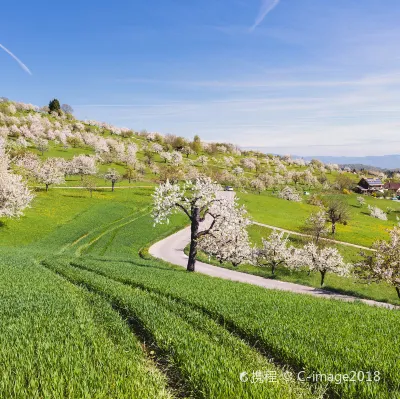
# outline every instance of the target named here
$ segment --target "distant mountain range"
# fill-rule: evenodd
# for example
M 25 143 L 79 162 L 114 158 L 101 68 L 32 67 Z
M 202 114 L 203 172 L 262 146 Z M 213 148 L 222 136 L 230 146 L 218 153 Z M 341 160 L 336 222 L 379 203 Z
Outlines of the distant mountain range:
M 367 169 L 372 167 L 380 169 L 400 169 L 400 155 L 367 156 L 363 157 L 332 156 L 302 156 L 292 155 L 292 158 L 302 158 L 308 160 L 317 159 L 325 163 L 333 163 L 343 165 L 348 165 L 353 167 L 357 169 L 365 168 Z M 257 148 L 253 147 L 252 149 L 266 153 L 272 153 L 265 147 L 259 147 Z M 244 149 L 250 149 L 249 147 Z
M 334 163 L 342 165 L 347 165 L 352 166 L 357 169 L 372 167 L 383 169 L 400 169 L 400 155 L 386 155 L 382 156 L 373 156 L 357 157 L 335 156 L 325 156 L 303 157 L 303 159 L 307 160 L 316 159 L 320 160 L 325 163 Z

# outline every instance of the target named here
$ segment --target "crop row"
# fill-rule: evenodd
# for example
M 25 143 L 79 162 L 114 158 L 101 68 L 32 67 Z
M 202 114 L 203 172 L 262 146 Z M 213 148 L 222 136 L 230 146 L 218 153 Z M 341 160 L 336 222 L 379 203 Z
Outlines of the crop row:
M 360 371 L 374 373 L 378 371 L 380 382 L 350 382 L 338 384 L 328 384 L 331 395 L 346 398 L 391 398 L 400 397 L 400 361 L 398 355 L 400 340 L 398 329 L 400 318 L 399 312 L 373 307 L 358 303 L 345 303 L 340 301 L 319 299 L 304 295 L 273 291 L 238 283 L 211 278 L 197 274 L 189 274 L 183 271 L 159 267 L 158 262 L 147 262 L 146 266 L 137 262 L 106 262 L 94 259 L 74 260 L 74 265 L 103 275 L 123 283 L 147 289 L 182 302 L 206 313 L 220 323 L 270 354 L 281 363 L 287 364 L 296 370 L 304 370 L 308 376 L 314 373 L 335 374 L 343 374 Z
M 309 387 L 294 380 L 286 381 L 283 377 L 283 370 L 276 366 L 263 356 L 202 313 L 172 299 L 118 282 L 95 273 L 69 265 L 67 261 L 58 259 L 44 262 L 46 266 L 67 278 L 74 283 L 83 285 L 87 288 L 105 297 L 134 324 L 138 324 L 145 338 L 156 347 L 155 352 L 166 360 L 171 373 L 178 377 L 177 384 L 183 386 L 186 394 L 198 398 L 299 398 L 312 396 Z M 253 373 L 262 372 L 262 380 L 252 380 Z M 240 379 L 241 373 L 248 373 L 248 381 L 244 382 Z
M 112 308 L 109 303 L 100 297 L 73 285 L 47 269 L 36 264 L 20 250 L 19 253 L 0 253 L 0 359 L 1 368 L 0 379 L 0 398 L 105 398 L 170 398 L 171 394 L 167 386 L 166 378 L 147 357 L 139 342 L 121 317 Z

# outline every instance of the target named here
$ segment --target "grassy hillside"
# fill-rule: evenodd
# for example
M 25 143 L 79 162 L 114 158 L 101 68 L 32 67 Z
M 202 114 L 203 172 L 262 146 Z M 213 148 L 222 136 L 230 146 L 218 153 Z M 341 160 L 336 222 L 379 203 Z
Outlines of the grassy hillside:
M 360 177 L 317 162 L 306 164 L 300 160 L 241 151 L 231 144 L 210 144 L 119 128 L 94 121 L 77 121 L 70 115 L 39 112 L 32 107 L 16 103 L 1 103 L 0 108 L 0 145 L 7 149 L 7 173 L 20 174 L 36 196 L 30 206 L 18 219 L 0 218 L 0 364 L 5 366 L 0 378 L 0 398 L 260 398 L 400 398 L 400 367 L 396 349 L 398 345 L 398 312 L 370 307 L 360 303 L 346 303 L 275 291 L 187 272 L 183 269 L 152 258 L 147 253 L 149 245 L 187 225 L 187 218 L 182 215 L 175 216 L 169 225 L 153 226 L 151 215 L 151 195 L 156 184 L 167 179 L 178 181 L 206 175 L 224 185 L 232 185 L 256 221 L 301 232 L 304 221 L 318 207 L 308 204 L 307 190 L 322 197 L 339 196 L 349 202 L 352 220 L 345 226 L 338 226 L 338 240 L 370 245 L 374 239 L 386 237 L 385 229 L 395 223 L 399 205 L 385 200 L 366 198 L 369 204 L 394 207 L 387 222 L 374 219 L 356 205 L 355 195 L 343 195 L 337 185 L 344 176 L 352 185 Z M 393 297 L 386 286 L 357 287 L 352 280 L 327 275 L 328 288 L 354 293 L 391 302 Z M 362 371 L 354 381 L 330 382 L 299 381 L 295 376 L 302 371 L 308 376 L 318 373 L 343 374 Z M 51 184 L 47 193 L 38 173 L 48 161 L 65 176 L 65 184 Z M 314 285 L 316 276 L 302 271 L 291 274 L 278 270 L 277 278 Z M 285 185 L 294 188 L 302 195 L 302 203 L 279 199 L 277 194 Z M 80 154 L 93 162 L 94 168 L 84 174 L 74 163 Z M 111 167 L 121 174 L 114 193 L 104 175 Z M 249 234 L 255 243 L 270 233 L 269 229 L 252 226 Z M 337 245 L 347 261 L 358 256 L 352 249 Z M 86 173 L 97 187 L 92 195 L 84 189 Z M 244 265 L 241 270 L 270 277 L 267 271 Z M 130 181 L 124 176 L 129 170 L 133 176 Z

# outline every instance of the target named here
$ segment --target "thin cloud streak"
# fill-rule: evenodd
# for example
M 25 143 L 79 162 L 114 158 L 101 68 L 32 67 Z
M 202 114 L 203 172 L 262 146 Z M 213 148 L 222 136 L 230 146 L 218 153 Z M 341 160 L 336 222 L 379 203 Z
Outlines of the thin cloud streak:
M 254 31 L 257 27 L 257 26 L 261 24 L 266 16 L 270 12 L 279 4 L 280 0 L 262 0 L 262 4 L 258 15 L 252 27 L 250 28 L 250 32 Z
M 8 54 L 19 64 L 22 69 L 30 75 L 32 75 L 32 73 L 28 67 L 15 55 L 13 53 L 0 43 L 0 48 L 1 48 Z
M 218 80 L 212 81 L 199 81 L 177 80 L 146 79 L 138 78 L 115 79 L 117 83 L 156 84 L 160 84 L 187 87 L 216 88 L 238 89 L 243 88 L 255 89 L 272 88 L 321 87 L 372 86 L 370 87 L 398 84 L 400 84 L 400 72 L 395 72 L 390 74 L 363 77 L 354 79 L 342 80 L 268 80 L 243 81 L 237 80 L 233 81 L 222 81 Z

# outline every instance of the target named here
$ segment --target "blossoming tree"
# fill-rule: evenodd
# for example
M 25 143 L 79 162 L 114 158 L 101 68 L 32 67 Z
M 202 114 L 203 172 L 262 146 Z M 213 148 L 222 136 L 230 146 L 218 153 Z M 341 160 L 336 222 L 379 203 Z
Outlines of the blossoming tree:
M 250 220 L 247 216 L 247 212 L 243 206 L 238 207 L 233 200 L 230 205 L 230 211 L 225 213 L 222 217 L 218 218 L 211 233 L 202 237 L 199 241 L 199 249 L 208 254 L 215 257 L 221 262 L 231 262 L 234 267 L 244 262 L 251 263 L 253 259 L 253 250 L 250 244 L 247 226 L 251 224 Z
M 61 184 L 65 183 L 64 175 L 64 171 L 60 168 L 56 158 L 49 158 L 39 166 L 37 171 L 35 172 L 35 176 L 39 183 L 41 183 L 45 185 L 47 192 L 50 185 L 55 184 Z
M 187 271 L 194 271 L 199 239 L 214 232 L 217 225 L 223 221 L 230 226 L 234 219 L 245 217 L 237 211 L 238 206 L 236 202 L 223 197 L 221 193 L 222 189 L 221 185 L 214 183 L 208 176 L 191 181 L 187 181 L 181 185 L 178 183 L 173 184 L 168 180 L 156 188 L 153 197 L 153 217 L 155 224 L 160 223 L 168 223 L 170 215 L 177 212 L 182 212 L 187 215 L 191 223 L 191 237 L 189 255 L 187 267 Z M 239 222 L 235 219 L 235 223 Z
M 14 174 L 9 171 L 9 160 L 4 148 L 3 144 L 0 140 L 0 217 L 6 217 L 8 218 L 19 217 L 23 214 L 23 210 L 29 206 L 34 196 L 24 183 L 21 176 Z
M 356 265 L 356 274 L 367 282 L 378 282 L 383 281 L 395 287 L 398 297 L 400 298 L 400 227 L 394 227 L 390 232 L 390 237 L 389 241 L 379 240 L 374 243 L 372 247 L 376 251 L 372 253 L 362 253 L 363 260 Z
M 387 220 L 387 214 L 382 210 L 378 207 L 368 205 L 368 209 L 370 213 L 370 216 L 381 220 Z
M 321 287 L 323 286 L 325 278 L 327 272 L 332 272 L 336 274 L 344 276 L 348 274 L 349 270 L 349 265 L 345 264 L 342 257 L 336 248 L 330 247 L 319 247 L 313 243 L 309 243 L 300 250 L 296 251 L 297 257 L 298 258 L 297 263 L 308 267 L 312 271 L 320 272 L 321 276 Z
M 291 266 L 291 256 L 292 248 L 288 246 L 288 238 L 290 237 L 283 232 L 278 232 L 274 230 L 267 239 L 262 238 L 262 247 L 256 250 L 255 254 L 256 262 L 259 266 L 271 266 L 273 276 L 277 267 L 281 265 Z
M 112 186 L 112 192 L 114 192 L 115 185 L 117 182 L 121 180 L 121 176 L 118 171 L 112 168 L 109 168 L 107 172 L 104 176 L 105 179 L 111 182 Z

